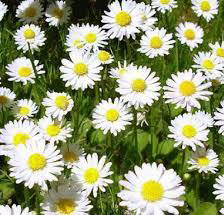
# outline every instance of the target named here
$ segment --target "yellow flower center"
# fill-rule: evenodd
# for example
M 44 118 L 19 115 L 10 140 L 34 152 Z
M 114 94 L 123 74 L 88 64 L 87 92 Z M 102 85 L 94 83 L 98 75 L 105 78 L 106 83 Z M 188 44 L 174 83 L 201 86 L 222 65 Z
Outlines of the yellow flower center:
M 52 124 L 47 127 L 47 131 L 48 135 L 52 137 L 56 136 L 60 133 L 61 129 L 60 126 L 55 124 Z
M 80 76 L 84 75 L 88 73 L 88 66 L 86 64 L 82 63 L 77 63 L 76 65 L 75 63 L 73 70 L 76 74 Z
M 150 43 L 150 47 L 155 48 L 153 49 L 158 49 L 162 47 L 163 43 L 163 42 L 159 36 L 155 36 L 151 38 Z
M 19 114 L 24 116 L 28 115 L 30 111 L 28 107 L 20 107 L 19 110 Z
M 131 16 L 126 12 L 122 11 L 118 13 L 115 18 L 116 23 L 121 26 L 124 27 L 130 24 L 131 22 Z
M 180 84 L 179 89 L 180 93 L 184 96 L 189 96 L 193 95 L 196 91 L 196 87 L 194 83 L 191 81 L 184 81 Z
M 216 66 L 214 64 L 211 60 L 207 59 L 209 60 L 204 60 L 202 64 L 202 66 L 206 69 L 211 70 Z
M 69 163 L 73 163 L 73 162 L 77 161 L 77 157 L 75 153 L 73 152 L 71 152 L 67 151 L 63 156 L 63 157 L 65 161 L 65 162 Z
M 59 8 L 55 8 L 52 12 L 52 16 L 58 19 L 61 19 L 63 16 L 63 10 L 62 10 Z
M 0 104 L 3 105 L 7 103 L 8 99 L 6 96 L 0 96 Z
M 110 58 L 110 54 L 106 51 L 101 51 L 98 53 L 98 57 L 100 61 L 105 62 L 109 60 Z
M 160 183 L 153 180 L 150 180 L 146 182 L 142 185 L 141 194 L 144 200 L 145 200 L 149 202 L 155 202 L 161 200 L 163 198 L 164 190 L 163 186 Z
M 206 157 L 199 157 L 198 160 L 198 165 L 203 167 L 204 166 L 208 166 L 210 162 L 210 160 Z
M 26 29 L 23 34 L 26 40 L 27 39 L 31 39 L 35 38 L 35 32 L 31 29 Z
M 81 44 L 81 40 L 79 39 L 77 39 L 73 41 L 73 45 L 77 48 L 79 49 L 83 47 L 85 45 Z
M 113 122 L 118 120 L 119 116 L 119 112 L 115 109 L 109 109 L 106 113 L 106 119 L 109 121 Z
M 24 133 L 17 133 L 13 138 L 13 144 L 16 146 L 20 144 L 26 144 L 27 140 L 31 139 L 30 138 L 29 135 L 28 135 Z
M 206 0 L 207 1 L 202 1 L 200 7 L 202 11 L 210 11 L 211 7 L 210 3 Z
M 224 48 L 218 48 L 217 51 L 217 56 L 222 57 L 224 57 Z
M 95 33 L 89 33 L 85 36 L 85 40 L 88 42 L 86 43 L 94 43 L 95 42 L 97 38 Z
M 126 69 L 122 68 L 120 69 L 118 70 L 120 71 L 118 71 L 120 75 L 122 75 L 126 73 L 127 72 Z
M 32 69 L 28 67 L 20 67 L 18 71 L 19 76 L 22 77 L 29 77 L 31 75 L 32 71 Z
M 69 215 L 73 212 L 74 212 L 76 207 L 75 203 L 72 199 L 68 199 L 64 198 L 65 199 L 61 199 L 56 203 L 56 207 L 57 213 L 58 211 L 60 215 Z
M 84 178 L 86 182 L 86 183 L 90 184 L 94 184 L 99 178 L 99 173 L 97 169 L 95 168 L 90 168 L 86 170 L 84 174 Z
M 196 129 L 191 125 L 185 125 L 182 129 L 182 133 L 185 137 L 190 138 L 195 137 L 197 133 Z
M 31 7 L 30 7 L 26 9 L 25 12 L 25 17 L 30 17 L 31 18 L 35 17 L 37 13 L 35 8 Z
M 34 171 L 40 170 L 44 168 L 46 165 L 46 160 L 44 156 L 38 153 L 34 153 L 36 154 L 33 154 L 29 157 L 28 162 L 29 167 Z
M 194 40 L 195 38 L 195 32 L 191 29 L 187 29 L 186 31 L 185 29 L 184 35 L 187 40 Z
M 145 80 L 141 79 L 137 79 L 133 81 L 132 84 L 132 90 L 136 92 L 144 92 L 147 87 Z
M 64 110 L 66 110 L 69 104 L 69 102 L 67 98 L 65 97 L 67 96 L 57 96 L 55 100 L 55 103 L 58 108 Z
M 170 0 L 160 0 L 160 3 L 163 4 L 169 4 L 170 2 Z

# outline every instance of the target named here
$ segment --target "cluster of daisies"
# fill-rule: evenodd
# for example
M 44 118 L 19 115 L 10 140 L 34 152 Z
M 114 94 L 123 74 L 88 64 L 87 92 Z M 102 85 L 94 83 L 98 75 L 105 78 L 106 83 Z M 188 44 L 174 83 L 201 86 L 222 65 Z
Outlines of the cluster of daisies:
M 150 5 L 143 3 L 137 3 L 131 0 L 114 1 L 110 4 L 102 17 L 102 27 L 91 24 L 73 24 L 69 27 L 65 45 L 69 58 L 61 59 L 60 78 L 67 89 L 84 91 L 88 88 L 92 89 L 98 86 L 98 82 L 109 78 L 117 80 L 115 89 L 117 97 L 99 101 L 92 113 L 92 124 L 97 129 L 101 129 L 104 134 L 111 133 L 115 136 L 119 133 L 135 123 L 139 126 L 148 126 L 146 107 L 150 107 L 158 100 L 163 97 L 168 106 L 172 104 L 177 108 L 182 108 L 185 113 L 174 118 L 170 123 L 168 137 L 174 140 L 174 147 L 188 148 L 192 150 L 191 157 L 188 161 L 188 171 L 197 171 L 204 174 L 217 174 L 220 161 L 214 150 L 206 145 L 211 127 L 219 126 L 219 133 L 224 135 L 224 100 L 215 112 L 211 114 L 201 110 L 201 101 L 209 101 L 213 93 L 211 89 L 213 81 L 224 84 L 224 41 L 209 44 L 209 52 L 199 52 L 193 56 L 194 64 L 187 70 L 172 74 L 163 87 L 156 73 L 146 66 L 138 66 L 125 60 L 119 61 L 117 67 L 109 66 L 115 59 L 112 51 L 109 46 L 110 39 L 136 39 L 137 34 L 141 34 L 140 45 L 136 50 L 151 59 L 160 56 L 169 55 L 170 51 L 178 42 L 188 47 L 191 51 L 203 43 L 204 31 L 198 24 L 191 22 L 182 22 L 176 28 L 176 34 L 169 33 L 167 29 L 156 27 L 158 19 L 155 14 L 171 12 L 178 7 L 176 0 L 152 0 Z M 107 186 L 113 182 L 110 177 L 114 173 L 110 170 L 112 163 L 107 161 L 106 156 L 99 157 L 96 153 L 86 154 L 81 146 L 76 142 L 70 140 L 74 137 L 74 129 L 66 118 L 67 114 L 72 112 L 76 104 L 71 94 L 63 92 L 48 91 L 41 104 L 45 109 L 45 114 L 40 119 L 36 118 L 40 108 L 31 98 L 17 100 L 15 93 L 8 88 L 0 86 L 0 108 L 3 113 L 10 109 L 14 117 L 14 121 L 8 121 L 0 131 L 0 155 L 8 157 L 10 176 L 29 189 L 39 187 L 45 193 L 41 208 L 43 214 L 83 215 L 88 214 L 92 207 L 89 196 L 97 197 L 98 192 L 105 192 Z M 166 169 L 163 164 L 149 163 L 144 163 L 140 166 L 135 166 L 133 171 L 129 171 L 119 183 L 124 188 L 117 195 L 120 199 L 120 205 L 137 215 L 162 215 L 167 212 L 171 214 L 179 214 L 177 207 L 183 206 L 184 202 L 182 196 L 186 193 L 180 177 L 173 169 Z M 44 65 L 33 57 L 33 53 L 41 50 L 47 39 L 45 33 L 38 24 L 44 15 L 47 23 L 52 26 L 58 26 L 68 23 L 73 7 L 64 1 L 56 1 L 47 6 L 46 11 L 39 0 L 23 0 L 17 8 L 16 16 L 23 25 L 14 33 L 14 39 L 18 49 L 24 53 L 29 52 L 32 58 L 20 57 L 15 59 L 6 66 L 6 73 L 9 81 L 19 82 L 25 85 L 35 84 L 40 75 L 45 74 Z M 198 17 L 202 17 L 208 22 L 218 14 L 219 1 L 215 0 L 192 0 L 192 8 Z M 30 215 L 34 213 L 28 208 L 22 209 L 20 205 L 6 206 L 0 205 L 0 215 Z M 216 178 L 213 193 L 217 199 L 224 200 L 224 174 Z M 0 2 L 0 21 L 8 10 L 4 3 Z M 64 171 L 69 169 L 69 177 L 65 176 Z M 224 214 L 224 208 L 220 212 Z

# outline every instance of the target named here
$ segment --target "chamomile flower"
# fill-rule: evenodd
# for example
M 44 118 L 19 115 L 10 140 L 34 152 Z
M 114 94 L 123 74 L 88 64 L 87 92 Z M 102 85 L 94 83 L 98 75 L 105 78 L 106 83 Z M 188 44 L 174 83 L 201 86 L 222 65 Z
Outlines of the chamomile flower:
M 36 104 L 37 103 L 34 103 L 31 99 L 27 100 L 29 99 L 23 99 L 16 101 L 15 107 L 14 105 L 13 107 L 13 112 L 16 118 L 19 119 L 26 119 L 31 118 L 38 112 L 38 108 Z
M 198 119 L 200 121 L 206 125 L 206 126 L 210 128 L 213 127 L 214 123 L 214 120 L 211 114 L 210 113 L 206 113 L 205 111 L 198 110 L 200 111 L 195 112 L 195 114 L 194 114 Z
M 216 177 L 216 182 L 213 186 L 215 189 L 215 191 L 213 191 L 213 194 L 217 197 L 214 199 L 219 200 L 224 200 L 224 175 L 219 176 L 217 179 Z
M 139 29 L 142 21 L 142 13 L 135 1 L 129 0 L 123 0 L 120 5 L 119 0 L 116 0 L 108 6 L 110 12 L 106 11 L 105 10 L 105 15 L 102 16 L 102 23 L 105 23 L 104 24 L 103 28 L 108 30 L 107 35 L 112 39 L 117 38 L 121 41 L 125 36 L 128 38 L 132 37 L 134 40 L 136 37 L 136 33 L 140 33 Z
M 76 50 L 76 51 L 69 53 L 70 59 L 72 60 L 62 59 L 62 65 L 60 68 L 62 75 L 60 76 L 64 82 L 66 82 L 65 86 L 67 87 L 71 86 L 71 88 L 76 90 L 80 89 L 84 90 L 89 87 L 91 88 L 95 85 L 95 81 L 99 81 L 101 79 L 100 72 L 103 68 L 103 67 L 99 65 L 101 64 L 99 60 L 96 59 L 95 55 L 89 55 Z
M 147 126 L 149 126 L 149 124 L 146 119 L 146 114 L 149 114 L 145 111 L 141 111 L 143 112 L 138 112 L 137 115 L 137 125 L 140 125 L 142 128 L 144 124 Z
M 221 77 L 224 73 L 223 74 L 224 67 L 224 63 L 219 60 L 216 56 L 209 52 L 199 52 L 198 54 L 194 56 L 194 61 L 195 63 L 196 64 L 191 67 L 196 68 L 197 72 L 203 72 L 209 81 L 210 80 L 215 79 Z
M 16 45 L 18 46 L 17 50 L 23 50 L 23 52 L 29 51 L 29 46 L 32 51 L 36 50 L 40 50 L 38 49 L 45 44 L 45 39 L 46 41 L 45 33 L 37 26 L 32 24 L 30 25 L 25 25 L 18 29 L 14 37 Z
M 217 108 L 216 112 L 214 114 L 215 124 L 213 124 L 220 127 L 218 132 L 223 135 L 224 135 L 224 100 L 222 101 L 221 102 L 221 108 Z
M 54 119 L 50 116 L 46 117 L 41 118 L 38 123 L 40 130 L 40 131 L 43 136 L 45 140 L 54 143 L 58 143 L 59 141 L 64 142 L 66 142 L 66 139 L 70 138 L 72 136 L 71 134 L 72 130 L 70 124 L 66 124 L 64 120 L 60 121 Z
M 102 100 L 100 104 L 97 105 L 93 112 L 93 121 L 92 121 L 96 129 L 100 128 L 103 132 L 105 135 L 108 131 L 110 132 L 116 136 L 121 130 L 125 130 L 125 126 L 130 125 L 133 118 L 131 113 L 129 109 L 120 99 L 116 98 L 115 97 L 114 103 L 110 98 L 108 101 L 104 100 Z
M 175 75 L 176 74 L 172 74 L 172 78 L 167 80 L 166 85 L 168 85 L 164 87 L 164 98 L 167 98 L 166 103 L 169 103 L 176 104 L 176 108 L 186 108 L 188 112 L 189 110 L 190 112 L 193 107 L 200 109 L 201 106 L 198 100 L 203 100 L 208 101 L 209 99 L 208 97 L 213 93 L 207 90 L 211 86 L 211 82 L 209 82 L 205 83 L 206 78 L 201 72 L 195 73 L 194 74 L 190 68 L 190 70 L 186 70 L 183 72 L 179 72 Z
M 212 50 L 212 52 L 220 61 L 224 63 L 224 42 L 223 40 L 220 44 L 217 42 L 214 44 L 210 43 L 209 45 Z
M 0 109 L 4 108 L 8 108 L 8 107 L 12 106 L 13 102 L 14 104 L 14 99 L 16 98 L 16 94 L 9 89 L 4 87 L 0 87 Z
M 176 29 L 177 33 L 176 34 L 177 37 L 181 43 L 181 44 L 185 44 L 190 47 L 191 52 L 194 48 L 199 47 L 197 46 L 203 42 L 204 30 L 199 26 L 191 22 L 186 22 L 184 23 L 180 23 L 178 27 Z
M 192 8 L 197 15 L 198 17 L 202 17 L 201 16 L 206 19 L 207 23 L 208 22 L 215 17 L 213 16 L 217 14 L 218 14 L 218 8 L 219 4 L 217 0 L 192 0 L 192 4 L 193 4 Z
M 29 212 L 29 208 L 27 207 L 24 209 L 22 209 L 20 205 L 17 205 L 13 204 L 10 208 L 8 205 L 2 206 L 4 205 L 0 205 L 0 215 L 32 215 L 32 212 Z
M 63 167 L 63 161 L 61 160 L 62 156 L 56 146 L 52 143 L 47 144 L 42 139 L 37 142 L 28 143 L 25 145 L 22 144 L 15 149 L 14 156 L 11 156 L 9 161 L 10 169 L 10 176 L 16 178 L 16 183 L 24 182 L 24 185 L 30 189 L 36 184 L 40 186 L 44 190 L 48 190 L 47 182 L 57 181 L 58 180 L 56 176 L 61 174 Z
M 125 176 L 126 180 L 122 180 L 118 183 L 125 188 L 117 194 L 121 199 L 120 206 L 127 207 L 129 211 L 133 211 L 140 215 L 162 215 L 166 212 L 173 214 L 180 214 L 176 208 L 176 207 L 183 206 L 184 204 L 180 197 L 185 193 L 185 188 L 181 184 L 182 180 L 173 169 L 166 170 L 162 163 L 158 165 L 155 163 L 143 163 L 141 167 L 135 166 L 133 171 L 129 171 Z
M 87 197 L 82 194 L 82 193 L 78 192 L 76 188 L 68 186 L 69 185 L 61 185 L 56 189 L 50 189 L 44 199 L 44 201 L 42 205 L 41 206 L 43 210 L 42 214 L 47 215 L 60 215 L 64 214 L 69 215 L 85 215 L 89 214 L 89 210 L 91 210 L 92 206 L 91 204 L 90 206 L 90 202 Z
M 78 184 L 82 184 L 82 189 L 84 193 L 88 196 L 89 195 L 93 192 L 93 196 L 96 197 L 99 188 L 102 192 L 106 192 L 105 187 L 114 182 L 110 179 L 107 177 L 114 173 L 113 172 L 109 170 L 112 164 L 111 162 L 105 164 L 106 160 L 106 156 L 104 156 L 99 159 L 98 160 L 98 156 L 95 152 L 93 155 L 89 154 L 85 157 L 81 157 L 78 163 L 72 168 L 73 176 L 72 176 L 76 182 L 77 181 Z
M 21 57 L 16 59 L 6 66 L 7 71 L 6 74 L 10 76 L 8 80 L 10 81 L 21 82 L 25 85 L 30 82 L 30 83 L 34 84 L 35 82 L 36 75 L 30 59 L 29 59 L 25 57 Z M 45 72 L 43 69 L 43 65 L 38 63 L 40 62 L 37 60 L 35 60 L 34 63 L 37 75 L 46 73 Z
M 224 209 L 223 207 L 220 211 L 221 214 L 224 214 Z
M 155 7 L 157 11 L 162 11 L 160 12 L 164 13 L 168 11 L 172 11 L 172 9 L 177 7 L 177 2 L 174 0 L 152 0 L 151 4 L 154 9 Z
M 43 13 L 43 8 L 39 0 L 25 0 L 21 2 L 16 11 L 16 17 L 20 19 L 20 21 L 24 22 L 25 23 L 35 23 L 42 17 Z
M 44 98 L 42 104 L 46 107 L 46 111 L 45 115 L 47 116 L 51 116 L 54 118 L 58 118 L 59 121 L 61 121 L 64 116 L 69 112 L 71 111 L 74 105 L 74 103 L 72 99 L 69 95 L 65 93 L 51 92 L 48 91 L 47 94 L 47 98 Z
M 37 125 L 33 122 L 29 120 L 13 120 L 15 121 L 11 121 L 6 124 L 5 124 L 4 128 L 0 130 L 0 142 L 5 144 L 1 146 L 1 152 L 0 154 L 8 156 L 11 154 L 12 150 L 16 148 L 20 145 L 26 145 L 27 143 L 34 142 L 38 142 L 42 137 L 39 132 L 39 129 Z
M 169 126 L 169 131 L 170 129 L 171 134 L 168 135 L 168 137 L 174 139 L 176 143 L 175 142 L 174 147 L 182 146 L 182 149 L 187 148 L 185 147 L 190 146 L 193 150 L 194 151 L 196 150 L 196 146 L 204 147 L 203 142 L 207 141 L 208 139 L 208 135 L 209 131 L 207 127 L 203 122 L 198 120 L 198 118 L 194 115 L 190 113 L 188 113 L 181 115 L 177 116 L 174 120 L 171 121 L 171 126 Z
M 121 94 L 121 98 L 124 102 L 128 102 L 129 105 L 133 105 L 135 108 L 144 107 L 144 105 L 148 105 L 151 106 L 156 99 L 157 101 L 160 95 L 159 90 L 161 89 L 159 81 L 159 78 L 155 76 L 155 72 L 151 72 L 150 68 L 139 66 L 141 67 L 134 67 L 135 71 L 129 72 L 125 74 L 119 79 L 117 81 L 119 85 L 116 91 Z
M 102 64 L 108 64 L 112 63 L 114 59 L 113 58 L 113 57 L 110 53 L 110 52 L 104 50 L 100 50 L 96 53 L 96 57 L 101 63 Z
M 166 33 L 166 29 L 162 28 L 161 29 L 157 28 L 156 29 L 149 31 L 147 31 L 145 35 L 143 35 L 140 42 L 141 48 L 138 49 L 139 52 L 143 53 L 150 58 L 155 58 L 153 57 L 168 55 L 169 53 L 169 49 L 173 48 L 173 44 L 175 43 L 175 40 L 172 40 L 172 34 L 168 34 Z
M 1 22 L 4 16 L 8 10 L 8 6 L 2 2 L 0 0 L 0 20 Z
M 49 24 L 49 25 L 54 26 L 58 26 L 67 23 L 70 17 L 71 13 L 72 12 L 70 7 L 68 5 L 67 6 L 65 1 L 58 1 L 51 3 L 47 9 L 45 15 L 47 17 L 46 20 Z
M 214 174 L 218 171 L 217 166 L 219 165 L 219 161 L 218 156 L 212 149 L 209 149 L 207 150 L 203 148 L 199 148 L 197 151 L 192 154 L 191 158 L 188 162 L 190 165 L 189 170 L 198 170 L 200 174 L 201 173 L 203 172 L 206 173 L 210 172 Z

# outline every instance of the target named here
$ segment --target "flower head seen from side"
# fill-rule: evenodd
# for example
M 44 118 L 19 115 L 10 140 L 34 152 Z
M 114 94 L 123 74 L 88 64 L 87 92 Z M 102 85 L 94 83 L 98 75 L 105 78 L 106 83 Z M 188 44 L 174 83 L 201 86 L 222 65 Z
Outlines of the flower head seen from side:
M 93 123 L 95 128 L 100 128 L 103 132 L 105 134 L 109 132 L 115 135 L 116 136 L 121 130 L 125 130 L 125 126 L 130 125 L 133 118 L 132 114 L 131 114 L 129 109 L 119 98 L 115 98 L 114 103 L 111 98 L 107 101 L 103 99 L 100 104 L 97 105 L 93 112 Z
M 173 8 L 177 8 L 177 1 L 175 0 L 152 0 L 152 4 L 151 2 L 153 8 L 154 8 L 158 11 L 162 11 L 160 12 L 164 13 L 168 11 L 170 11 L 168 12 L 172 11 Z
M 61 160 L 62 156 L 56 146 L 52 143 L 46 144 L 44 140 L 40 140 L 37 142 L 28 143 L 25 145 L 21 145 L 16 148 L 14 156 L 11 156 L 9 161 L 10 169 L 10 176 L 15 178 L 17 183 L 24 182 L 24 185 L 30 189 L 36 184 L 40 186 L 44 190 L 48 190 L 47 181 L 56 181 L 58 180 L 56 176 L 60 175 L 63 169 L 63 161 Z M 23 172 L 23 174 L 20 173 Z
M 224 75 L 223 69 L 224 71 L 224 63 L 219 60 L 215 55 L 209 52 L 199 52 L 198 54 L 194 56 L 194 60 L 195 64 L 192 67 L 196 69 L 198 73 L 199 72 L 203 72 L 209 81 L 210 80 L 216 79 Z
M 15 98 L 16 98 L 16 94 L 9 89 L 4 87 L 0 87 L 0 109 L 5 108 L 11 107 L 14 102 Z
M 162 28 L 161 29 L 157 28 L 153 29 L 155 30 L 147 31 L 142 37 L 140 42 L 141 48 L 138 49 L 139 52 L 143 53 L 150 58 L 155 58 L 153 57 L 168 55 L 169 53 L 169 49 L 173 48 L 175 41 L 176 40 L 172 40 L 172 34 L 168 34 L 166 33 L 166 29 Z
M 108 6 L 109 10 L 104 12 L 106 14 L 102 16 L 102 18 L 103 28 L 108 30 L 107 32 L 108 36 L 112 39 L 117 38 L 121 40 L 125 37 L 130 38 L 131 36 L 134 40 L 136 37 L 136 33 L 140 33 L 139 29 L 141 24 L 142 18 L 142 13 L 137 4 L 137 3 L 131 0 L 123 0 L 120 4 L 118 0 L 116 0 Z
M 224 41 L 220 42 L 222 43 L 215 42 L 214 44 L 210 43 L 209 46 L 212 50 L 212 52 L 220 61 L 224 63 Z
M 224 135 L 224 100 L 222 101 L 221 102 L 221 107 L 216 109 L 216 112 L 214 113 L 214 117 L 215 123 L 213 124 L 219 127 L 219 131 L 218 132 L 223 135 Z
M 76 50 L 76 51 L 70 53 L 69 55 L 71 60 L 63 59 L 62 60 L 62 65 L 60 68 L 62 75 L 60 76 L 63 81 L 66 82 L 65 86 L 67 87 L 71 86 L 71 88 L 77 90 L 81 88 L 83 92 L 88 87 L 92 89 L 95 84 L 95 81 L 100 81 L 101 79 L 100 71 L 103 69 L 99 60 L 97 60 L 95 55 L 92 55 L 86 54 L 80 51 Z
M 48 7 L 45 14 L 46 18 L 46 21 L 50 24 L 48 25 L 54 26 L 58 26 L 64 24 L 65 24 L 69 21 L 71 13 L 72 12 L 70 6 L 67 5 L 65 1 L 58 1 L 51 3 Z
M 27 100 L 29 99 L 23 99 L 16 101 L 16 102 L 12 109 L 14 114 L 17 119 L 27 119 L 31 118 L 38 112 L 38 108 L 35 102 L 34 103 L 31 99 Z
M 3 17 L 4 17 L 8 10 L 8 6 L 2 2 L 0 0 L 0 21 L 2 21 Z
M 165 103 L 169 103 L 176 104 L 176 108 L 186 108 L 188 112 L 189 110 L 190 112 L 193 107 L 200 109 L 201 105 L 200 106 L 199 100 L 203 100 L 207 101 L 209 100 L 209 96 L 212 95 L 212 92 L 208 91 L 208 88 L 211 87 L 211 82 L 205 82 L 206 78 L 201 72 L 193 73 L 191 69 L 190 70 L 186 70 L 183 72 L 179 72 L 175 75 L 176 74 L 172 74 L 172 78 L 167 80 L 166 85 L 165 87 L 164 85 L 164 98 L 167 99 Z
M 77 189 L 66 184 L 58 186 L 58 189 L 53 189 L 55 188 L 50 189 L 44 199 L 42 206 L 41 206 L 43 210 L 43 214 L 59 215 L 87 215 L 93 206 L 89 204 L 91 203 L 90 202 L 87 197 L 77 190 Z
M 202 28 L 196 24 L 195 24 L 191 22 L 187 22 L 183 23 L 180 23 L 178 27 L 176 29 L 177 33 L 176 34 L 177 37 L 181 43 L 181 44 L 185 44 L 189 47 L 191 51 L 195 48 L 197 48 L 199 44 L 201 44 L 203 41 L 204 32 Z
M 20 21 L 24 22 L 25 23 L 37 23 L 38 20 L 42 17 L 43 13 L 43 8 L 39 0 L 25 0 L 21 2 L 16 11 L 16 17 L 20 19 Z
M 62 119 L 67 113 L 71 111 L 74 105 L 74 103 L 71 97 L 67 93 L 61 92 L 63 93 L 55 92 L 49 92 L 48 90 L 47 95 L 47 97 L 43 99 L 43 100 L 42 104 L 45 106 L 46 110 L 45 116 L 52 116 L 52 118 L 57 119 L 60 121 L 62 120 Z
M 166 212 L 173 214 L 180 214 L 176 208 L 176 207 L 183 206 L 184 204 L 180 197 L 185 193 L 185 188 L 181 184 L 182 180 L 173 169 L 166 170 L 162 163 L 158 165 L 155 163 L 143 163 L 141 167 L 135 166 L 133 171 L 129 171 L 125 176 L 125 180 L 122 180 L 118 183 L 125 188 L 125 189 L 118 193 L 118 195 L 121 199 L 120 205 L 128 208 L 129 211 L 136 211 L 137 214 L 152 215 L 164 214 Z
M 197 117 L 199 121 L 200 121 L 204 124 L 209 128 L 213 127 L 214 123 L 214 120 L 211 114 L 210 113 L 206 113 L 205 111 L 198 110 L 198 111 L 194 113 L 195 117 Z
M 203 172 L 206 173 L 210 172 L 214 174 L 218 171 L 217 167 L 219 164 L 219 162 L 218 155 L 211 149 L 206 150 L 205 148 L 198 148 L 192 155 L 190 160 L 188 162 L 190 165 L 188 169 L 191 170 L 198 170 L 200 174 L 201 173 Z
M 89 195 L 93 192 L 93 196 L 96 197 L 98 189 L 99 189 L 103 192 L 107 191 L 106 190 L 105 187 L 114 182 L 110 179 L 107 178 L 113 173 L 110 169 L 112 162 L 106 163 L 106 156 L 104 156 L 99 159 L 97 154 L 96 153 L 92 154 L 89 154 L 85 157 L 81 157 L 79 161 L 72 169 L 72 173 L 73 173 L 72 177 L 77 183 L 82 185 L 82 189 L 84 193 L 88 196 Z
M 124 102 L 128 102 L 128 105 L 132 105 L 136 108 L 142 107 L 140 108 L 142 108 L 146 105 L 147 105 L 151 106 L 156 99 L 157 101 L 160 95 L 159 91 L 161 89 L 160 85 L 159 78 L 155 76 L 155 72 L 152 72 L 150 68 L 139 66 L 141 67 L 134 67 L 132 68 L 136 70 L 125 74 L 119 79 L 117 80 L 118 84 L 118 89 L 117 87 L 116 91 L 121 94 L 121 98 Z
M 217 200 L 222 200 L 223 202 L 224 198 L 224 175 L 221 175 L 216 178 L 216 182 L 213 186 L 215 190 L 214 192 L 213 190 L 213 194 L 217 197 L 214 198 Z
M 194 151 L 196 150 L 196 146 L 203 147 L 204 147 L 204 142 L 208 140 L 208 135 L 209 131 L 207 127 L 203 122 L 199 121 L 197 117 L 194 115 L 190 113 L 185 113 L 185 114 L 177 116 L 174 120 L 171 121 L 171 126 L 169 126 L 169 129 L 171 134 L 168 135 L 168 137 L 174 139 L 175 141 L 174 147 L 177 147 L 181 145 L 182 149 L 184 149 L 188 146 L 192 148 L 193 152 Z
M 27 207 L 24 209 L 22 209 L 20 205 L 16 205 L 14 204 L 10 207 L 7 205 L 3 206 L 5 205 L 0 205 L 0 215 L 32 215 L 32 212 L 29 212 L 29 208 Z
M 208 22 L 215 17 L 214 16 L 218 14 L 218 10 L 219 4 L 217 0 L 192 0 L 192 4 L 193 4 L 192 8 L 197 15 L 198 17 L 202 17 L 201 16 L 206 19 L 207 23 Z
M 143 127 L 145 123 L 146 126 L 149 126 L 149 122 L 148 124 L 146 117 L 146 113 L 147 114 L 149 113 L 146 111 L 141 111 L 143 112 L 138 112 L 137 115 L 137 125 L 141 125 L 139 126 Z
M 21 58 L 16 58 L 16 59 L 6 66 L 7 71 L 6 74 L 10 76 L 8 80 L 10 81 L 21 82 L 25 85 L 29 83 L 29 82 L 33 84 L 35 83 L 35 81 L 36 75 L 32 65 L 31 60 L 25 57 L 19 57 Z M 44 74 L 45 72 L 43 69 L 43 65 L 38 63 L 40 62 L 37 60 L 34 61 L 34 62 L 37 75 Z
M 104 65 L 109 64 L 111 64 L 112 63 L 114 59 L 112 58 L 114 58 L 112 54 L 109 52 L 105 50 L 98 50 L 100 51 L 96 52 L 96 57 L 100 62 L 100 63 Z
M 30 25 L 26 24 L 28 25 L 23 26 L 17 30 L 17 31 L 14 37 L 16 45 L 18 46 L 17 50 L 23 50 L 23 52 L 25 52 L 29 51 L 29 45 L 31 50 L 32 51 L 37 50 L 37 52 L 40 48 L 42 46 L 45 44 L 46 36 L 45 38 L 45 33 L 42 31 L 41 31 L 40 27 L 32 24 Z

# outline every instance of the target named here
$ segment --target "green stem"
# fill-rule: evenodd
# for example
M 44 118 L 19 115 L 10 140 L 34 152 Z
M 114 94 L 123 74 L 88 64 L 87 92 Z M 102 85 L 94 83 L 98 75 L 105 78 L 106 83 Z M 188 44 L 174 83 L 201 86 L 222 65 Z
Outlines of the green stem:
M 135 108 L 133 108 L 134 118 L 134 136 L 135 148 L 137 151 L 135 152 L 138 152 L 138 143 L 137 128 L 137 110 L 136 112 Z
M 35 195 L 36 199 L 35 203 L 36 211 L 37 215 L 40 215 L 40 201 L 39 197 L 40 193 L 40 189 L 39 186 L 36 186 L 35 190 L 36 192 L 36 197 Z
M 30 45 L 28 42 L 29 54 L 29 55 L 31 62 L 35 75 L 38 81 L 38 76 L 36 68 L 34 61 L 35 61 L 34 58 L 33 53 L 30 47 Z
M 200 203 L 200 174 L 198 173 L 196 173 L 196 177 L 195 192 L 196 197 L 195 200 L 195 207 L 197 208 Z

